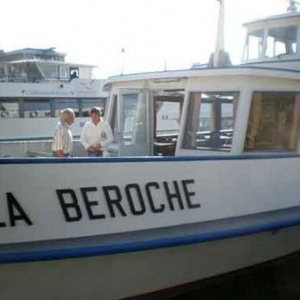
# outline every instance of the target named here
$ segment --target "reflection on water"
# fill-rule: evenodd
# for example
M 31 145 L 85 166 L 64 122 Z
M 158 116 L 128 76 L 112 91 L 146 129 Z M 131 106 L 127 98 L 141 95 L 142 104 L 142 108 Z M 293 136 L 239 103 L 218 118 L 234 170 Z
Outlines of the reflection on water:
M 210 299 L 227 299 L 250 300 L 264 300 L 268 299 L 277 300 L 285 300 L 300 299 L 300 253 L 298 253 L 276 261 L 246 269 L 223 276 L 210 281 L 204 281 L 194 290 L 190 291 L 186 290 L 182 295 L 167 298 L 165 299 L 180 300 L 194 300 L 199 299 L 203 300 Z
M 222 300 L 226 299 L 233 300 L 300 300 L 300 251 L 298 253 L 270 262 L 238 271 L 232 272 L 228 274 L 177 287 L 169 290 L 161 291 L 137 297 L 125 299 L 128 300 L 185 300 Z

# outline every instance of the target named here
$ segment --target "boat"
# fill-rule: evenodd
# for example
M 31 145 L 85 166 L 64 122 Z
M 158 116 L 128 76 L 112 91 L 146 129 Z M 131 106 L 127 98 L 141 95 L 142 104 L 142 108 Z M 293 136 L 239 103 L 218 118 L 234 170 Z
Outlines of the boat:
M 230 272 L 286 256 L 300 251 L 300 208 L 298 175 L 300 170 L 299 140 L 300 104 L 300 74 L 297 68 L 300 56 L 300 41 L 297 33 L 293 54 L 268 56 L 269 46 L 261 47 L 271 40 L 289 45 L 293 37 L 294 28 L 300 27 L 300 12 L 291 12 L 246 24 L 249 31 L 244 53 L 252 53 L 252 38 L 262 40 L 258 43 L 257 57 L 246 56 L 244 64 L 236 66 L 222 66 L 221 62 L 226 55 L 221 43 L 217 44 L 218 51 L 212 57 L 212 66 L 185 70 L 132 74 L 108 78 L 104 88 L 110 94 L 105 116 L 114 131 L 114 142 L 109 148 L 110 157 L 93 158 L 79 157 L 62 158 L 22 157 L 0 158 L 0 288 L 0 299 L 55 299 L 122 299 L 165 289 Z M 178 120 L 179 127 L 167 125 L 163 122 L 171 118 Z M 166 103 L 173 114 L 166 115 L 161 111 Z M 221 0 L 220 15 L 221 21 L 225 4 Z
M 29 141 L 45 139 L 51 139 L 53 135 L 53 129 L 56 125 L 59 112 L 62 108 L 70 107 L 74 109 L 78 122 L 73 126 L 73 130 L 75 137 L 80 135 L 81 130 L 89 115 L 89 110 L 94 106 L 99 106 L 104 110 L 106 105 L 107 95 L 102 88 L 105 80 L 95 79 L 92 74 L 96 66 L 66 62 L 65 59 L 66 54 L 58 52 L 53 48 L 44 49 L 30 48 L 25 48 L 8 52 L 0 51 L 0 142 L 15 141 Z

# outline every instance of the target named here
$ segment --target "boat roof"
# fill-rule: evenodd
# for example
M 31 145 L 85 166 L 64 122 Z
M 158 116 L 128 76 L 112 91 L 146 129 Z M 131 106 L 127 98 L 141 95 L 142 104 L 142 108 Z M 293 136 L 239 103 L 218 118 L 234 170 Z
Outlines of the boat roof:
M 10 61 L 18 59 L 39 58 L 47 60 L 64 61 L 66 54 L 55 51 L 55 46 L 50 48 L 43 49 L 39 48 L 25 48 L 6 52 L 2 50 L 0 53 L 0 61 Z
M 150 80 L 154 82 L 165 83 L 170 82 L 181 81 L 190 77 L 215 76 L 245 75 L 250 76 L 264 76 L 300 80 L 300 69 L 292 69 L 288 66 L 283 67 L 269 66 L 259 66 L 242 64 L 234 66 L 217 68 L 205 68 L 206 65 L 196 68 L 181 70 L 163 71 L 142 73 L 138 73 L 123 75 L 109 77 L 105 86 L 105 88 L 109 88 L 113 84 L 145 80 Z M 286 27 L 300 24 L 300 12 L 293 11 L 282 14 L 276 15 L 266 17 L 242 24 L 250 30 L 263 29 L 267 27 Z M 283 57 L 277 57 L 277 61 L 283 61 Z M 263 61 L 269 62 L 265 59 L 265 57 Z M 294 59 L 293 61 L 299 61 Z
M 64 53 L 57 52 L 54 47 L 44 49 L 36 48 L 26 48 L 5 52 L 0 50 L 0 64 L 14 64 L 33 63 L 31 62 L 38 63 L 43 63 L 59 65 L 66 65 L 66 66 L 70 65 L 80 67 L 86 67 L 93 68 L 97 66 L 93 65 L 85 64 L 80 64 L 76 63 L 66 62 L 65 59 L 66 54 Z
M 290 12 L 288 13 L 270 16 L 268 17 L 262 18 L 244 23 L 243 26 L 248 27 L 246 28 L 256 27 L 268 24 L 273 25 L 280 24 L 281 26 L 285 23 L 287 26 L 293 24 L 299 24 L 300 22 L 300 12 Z
M 205 77 L 228 76 L 258 76 L 267 77 L 282 78 L 294 80 L 300 80 L 300 70 L 293 70 L 289 69 L 268 67 L 262 66 L 257 66 L 239 65 L 237 66 L 233 66 L 229 68 L 216 68 L 194 69 L 175 70 L 169 71 L 165 71 L 142 73 L 138 73 L 125 75 L 113 76 L 108 78 L 104 87 L 105 89 L 109 89 L 111 85 L 120 83 L 138 81 L 143 81 L 149 80 L 155 83 L 173 83 L 182 81 L 187 79 L 191 77 Z
M 9 61 L 5 61 L 1 62 L 0 60 L 0 65 L 7 64 L 15 64 L 34 63 L 43 63 L 48 64 L 61 65 L 83 67 L 95 68 L 97 66 L 93 65 L 85 64 L 73 63 L 62 61 L 40 60 L 42 59 L 22 59 L 24 60 Z

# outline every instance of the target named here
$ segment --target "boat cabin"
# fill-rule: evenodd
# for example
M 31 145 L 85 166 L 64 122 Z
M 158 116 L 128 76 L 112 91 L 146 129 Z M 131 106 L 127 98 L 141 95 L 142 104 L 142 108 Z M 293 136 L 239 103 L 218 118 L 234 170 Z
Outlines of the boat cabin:
M 110 95 L 109 104 L 106 112 L 106 116 L 113 130 L 114 136 L 114 143 L 109 150 L 111 156 L 154 155 L 175 155 L 176 143 L 178 138 L 180 127 L 180 121 L 182 113 L 186 81 L 185 77 L 178 77 L 162 79 L 138 80 L 130 84 L 130 88 L 124 87 L 116 88 L 109 83 L 106 85 L 106 89 L 112 88 Z M 146 83 L 148 87 L 142 88 Z
M 245 25 L 248 31 L 244 54 L 244 64 L 237 66 L 224 66 L 193 68 L 189 70 L 160 72 L 130 75 L 109 78 L 106 87 L 110 94 L 110 99 L 106 117 L 114 132 L 114 143 L 109 150 L 111 156 L 144 155 L 162 156 L 177 155 L 231 155 L 268 153 L 272 154 L 280 152 L 299 153 L 300 93 L 300 13 L 294 10 L 294 3 L 291 2 L 291 12 L 258 20 Z
M 225 68 L 223 69 L 205 69 L 123 76 L 109 79 L 106 86 L 110 91 L 110 98 L 106 118 L 113 130 L 114 136 L 114 144 L 109 148 L 110 156 L 127 156 L 218 155 L 238 155 L 244 153 L 275 153 L 282 152 L 299 153 L 300 95 L 299 73 L 292 74 L 284 71 L 280 74 L 274 70 L 244 68 Z
M 279 15 L 254 21 L 244 24 L 247 30 L 247 33 L 243 57 L 243 63 L 262 63 L 270 65 L 278 66 L 278 63 L 285 63 L 286 66 L 291 66 L 291 60 L 294 67 L 300 68 L 300 12 L 290 12 L 288 13 Z M 296 60 L 299 62 L 295 64 Z
M 31 82 L 31 83 L 57 80 L 62 81 L 69 81 L 76 78 L 85 79 L 92 78 L 92 71 L 95 66 L 69 63 L 65 62 L 65 54 L 55 51 L 54 48 L 46 49 L 27 48 L 8 52 L 0 51 L 0 82 Z

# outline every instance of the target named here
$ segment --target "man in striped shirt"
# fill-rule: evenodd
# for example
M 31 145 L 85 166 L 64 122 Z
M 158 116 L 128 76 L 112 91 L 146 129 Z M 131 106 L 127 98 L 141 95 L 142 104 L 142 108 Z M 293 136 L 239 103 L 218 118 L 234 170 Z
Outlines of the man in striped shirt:
M 69 108 L 66 108 L 60 112 L 60 121 L 57 125 L 54 134 L 53 138 L 52 147 L 53 155 L 56 157 L 68 157 L 71 155 L 73 148 L 73 136 L 70 127 L 74 122 L 75 120 L 75 115 L 73 109 Z

